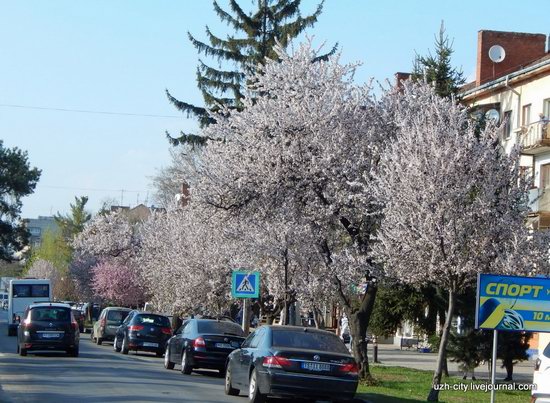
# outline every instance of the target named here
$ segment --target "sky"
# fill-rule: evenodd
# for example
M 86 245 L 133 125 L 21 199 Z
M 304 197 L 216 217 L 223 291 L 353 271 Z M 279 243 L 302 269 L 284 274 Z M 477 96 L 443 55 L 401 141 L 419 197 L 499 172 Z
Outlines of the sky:
M 0 137 L 6 147 L 17 147 L 28 152 L 29 163 L 43 171 L 35 193 L 23 199 L 22 216 L 26 218 L 67 213 L 75 196 L 89 196 L 89 210 L 96 212 L 105 200 L 115 200 L 120 204 L 134 206 L 139 203 L 154 204 L 151 178 L 158 169 L 170 163 L 169 145 L 164 132 L 197 131 L 197 122 L 185 117 L 167 101 L 165 89 L 181 100 L 201 105 L 202 99 L 196 86 L 195 73 L 199 55 L 187 38 L 188 31 L 201 40 L 205 39 L 205 25 L 221 38 L 234 32 L 218 19 L 210 0 L 79 0 L 0 1 Z M 548 0 L 526 0 L 520 3 L 499 0 L 469 1 L 426 0 L 418 1 L 325 0 L 323 11 L 316 25 L 306 31 L 315 44 L 328 50 L 338 42 L 342 62 L 362 62 L 355 79 L 358 84 L 374 79 L 382 82 L 393 79 L 393 73 L 410 71 L 415 54 L 425 55 L 434 48 L 434 38 L 443 20 L 448 35 L 453 41 L 452 63 L 461 69 L 469 80 L 475 79 L 477 32 L 481 29 L 549 34 Z M 301 10 L 305 16 L 315 9 L 318 0 L 303 0 Z M 244 9 L 253 10 L 254 0 L 237 0 Z M 220 5 L 226 9 L 227 0 L 219 0 Z

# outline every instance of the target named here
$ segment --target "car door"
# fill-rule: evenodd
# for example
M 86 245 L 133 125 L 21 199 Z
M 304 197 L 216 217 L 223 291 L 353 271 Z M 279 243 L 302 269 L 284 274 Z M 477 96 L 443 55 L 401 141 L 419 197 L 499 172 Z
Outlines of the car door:
M 254 351 L 256 350 L 264 332 L 264 328 L 260 328 L 250 335 L 245 341 L 242 346 L 238 357 L 237 357 L 238 366 L 238 370 L 236 376 L 236 384 L 247 386 L 248 384 L 248 376 L 250 371 L 250 367 L 253 361 L 254 355 Z
M 183 338 L 183 334 L 185 330 L 189 323 L 189 321 L 185 321 L 179 329 L 177 330 L 175 335 L 171 338 L 170 343 L 170 360 L 173 362 L 179 362 L 182 352 Z
M 129 322 L 130 322 L 135 315 L 135 311 L 131 311 L 129 314 L 122 323 L 117 330 L 116 335 L 116 336 L 119 341 L 119 344 L 123 339 L 124 337 L 127 332 L 126 330 Z

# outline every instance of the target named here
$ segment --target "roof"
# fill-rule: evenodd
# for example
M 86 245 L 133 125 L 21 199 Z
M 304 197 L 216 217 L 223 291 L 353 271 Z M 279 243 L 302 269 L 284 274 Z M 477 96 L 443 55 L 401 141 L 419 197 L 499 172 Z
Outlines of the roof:
M 123 307 L 105 307 L 104 310 L 119 310 L 128 311 L 132 311 L 132 309 L 131 308 Z
M 325 334 L 327 333 L 335 335 L 333 334 L 335 333 L 325 330 L 319 329 L 312 327 L 297 326 L 283 325 L 264 325 L 272 329 L 276 329 L 278 331 L 299 331 L 311 333 L 321 333 Z

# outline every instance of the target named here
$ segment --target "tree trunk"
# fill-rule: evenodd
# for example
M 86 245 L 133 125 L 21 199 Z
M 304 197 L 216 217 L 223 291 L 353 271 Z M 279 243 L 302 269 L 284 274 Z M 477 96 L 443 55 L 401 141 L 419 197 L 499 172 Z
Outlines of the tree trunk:
M 348 318 L 350 330 L 350 334 L 352 339 L 352 353 L 359 366 L 359 378 L 368 381 L 372 381 L 372 377 L 370 373 L 367 351 L 367 330 L 370 318 L 374 305 L 377 288 L 376 284 L 371 281 L 368 285 L 366 292 L 363 296 L 361 302 L 359 309 L 348 312 Z
M 426 401 L 438 401 L 439 391 L 438 385 L 441 384 L 441 379 L 443 374 L 444 364 L 446 360 L 446 349 L 448 342 L 450 331 L 453 314 L 454 314 L 456 297 L 454 287 L 449 292 L 448 308 L 446 318 L 441 336 L 437 362 L 432 382 L 432 386 Z

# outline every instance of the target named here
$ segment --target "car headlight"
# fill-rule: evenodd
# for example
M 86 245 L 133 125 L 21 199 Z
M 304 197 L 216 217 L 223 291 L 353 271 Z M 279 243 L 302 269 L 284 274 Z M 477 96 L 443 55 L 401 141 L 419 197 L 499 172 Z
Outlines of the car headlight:
M 28 336 L 26 337 L 30 336 L 30 332 L 27 330 L 24 331 L 24 336 Z

